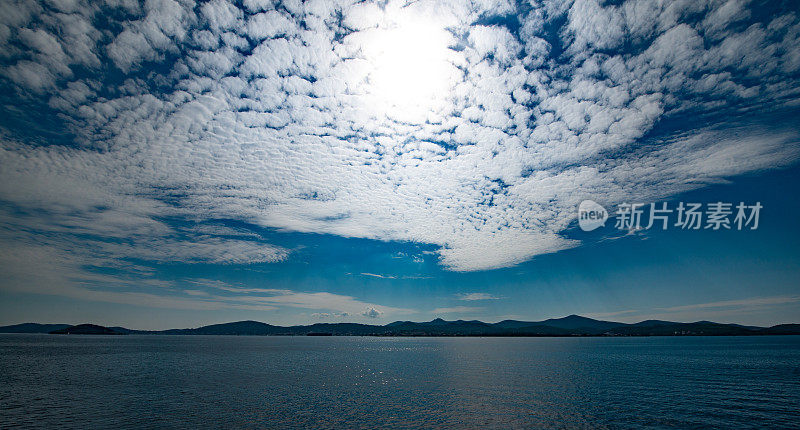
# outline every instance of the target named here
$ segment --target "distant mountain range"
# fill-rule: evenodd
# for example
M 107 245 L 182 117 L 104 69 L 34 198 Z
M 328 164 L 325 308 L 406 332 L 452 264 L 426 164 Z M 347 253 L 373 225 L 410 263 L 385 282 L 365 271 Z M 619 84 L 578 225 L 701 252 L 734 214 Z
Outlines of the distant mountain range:
M 575 315 L 535 322 L 508 320 L 495 323 L 487 323 L 475 320 L 469 321 L 462 320 L 448 321 L 438 318 L 428 322 L 398 321 L 384 325 L 373 325 L 353 323 L 322 323 L 285 327 L 253 321 L 243 321 L 211 325 L 195 328 L 152 331 L 133 330 L 122 327 L 106 327 L 90 324 L 71 325 L 65 324 L 45 324 L 27 323 L 0 327 L 0 333 L 104 334 L 200 335 L 304 335 L 397 336 L 508 336 L 531 337 L 560 336 L 686 336 L 709 335 L 800 335 L 800 324 L 785 324 L 768 327 L 760 327 L 702 321 L 690 323 L 650 320 L 632 324 L 598 320 Z

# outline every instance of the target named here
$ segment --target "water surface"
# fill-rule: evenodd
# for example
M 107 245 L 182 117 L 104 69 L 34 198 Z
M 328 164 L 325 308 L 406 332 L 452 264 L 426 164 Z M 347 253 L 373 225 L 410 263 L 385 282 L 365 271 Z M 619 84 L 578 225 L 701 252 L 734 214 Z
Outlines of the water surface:
M 120 336 L 13 335 L 0 335 L 0 427 L 119 428 L 381 428 L 457 427 L 462 428 L 619 428 L 800 427 L 800 336 L 724 337 L 576 338 L 388 338 L 348 337 Z

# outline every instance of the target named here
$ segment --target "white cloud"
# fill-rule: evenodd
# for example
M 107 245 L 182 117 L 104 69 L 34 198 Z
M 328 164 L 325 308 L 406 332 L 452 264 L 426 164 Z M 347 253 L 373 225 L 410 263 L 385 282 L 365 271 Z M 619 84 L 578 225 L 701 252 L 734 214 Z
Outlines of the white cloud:
M 16 84 L 38 93 L 55 86 L 56 80 L 56 76 L 45 66 L 39 63 L 28 61 L 20 61 L 4 70 L 3 73 Z
M 255 40 L 261 40 L 274 38 L 281 35 L 290 34 L 294 32 L 295 26 L 284 14 L 276 11 L 269 11 L 248 17 L 245 32 L 247 36 Z
M 188 25 L 196 19 L 189 4 L 184 5 L 172 0 L 148 0 L 145 4 L 145 16 L 139 20 L 124 22 L 124 29 L 107 48 L 108 56 L 116 66 L 126 73 L 138 68 L 144 61 L 154 61 L 163 57 L 166 52 L 174 52 L 178 50 L 176 43 L 182 42 L 186 35 Z M 202 9 L 206 11 L 213 8 L 215 4 L 209 3 Z
M 668 196 L 737 175 L 797 162 L 799 131 L 764 122 L 760 114 L 787 110 L 797 102 L 798 16 L 785 11 L 764 23 L 741 24 L 747 5 L 695 2 L 630 2 L 605 6 L 593 1 L 547 3 L 519 16 L 521 32 L 482 19 L 517 14 L 509 2 L 416 2 L 409 6 L 364 4 L 299 4 L 276 10 L 266 2 L 246 1 L 243 9 L 219 0 L 194 8 L 188 3 L 164 0 L 114 9 L 131 16 L 112 29 L 93 28 L 89 19 L 105 7 L 83 5 L 58 14 L 29 2 L 2 16 L 9 42 L 0 53 L 8 65 L 2 75 L 21 95 L 48 94 L 49 105 L 78 137 L 75 146 L 44 145 L 9 134 L 0 146 L 0 198 L 16 210 L 2 213 L 11 223 L 3 247 L 36 244 L 62 250 L 91 246 L 93 258 L 108 262 L 133 257 L 145 260 L 243 264 L 286 260 L 292 251 L 251 236 L 175 227 L 164 219 L 198 221 L 232 219 L 279 230 L 436 245 L 442 266 L 458 272 L 512 266 L 538 255 L 580 245 L 564 236 L 580 199 L 600 195 L 606 203 Z M 413 115 L 388 108 L 376 96 L 369 35 L 391 30 L 415 16 L 425 16 L 431 34 L 444 35 L 447 67 L 459 71 L 451 86 L 412 106 Z M 683 118 L 712 114 L 703 129 L 681 129 Z M 564 19 L 567 24 L 554 34 L 546 34 L 547 24 Z M 123 79 L 103 74 L 103 64 L 118 67 Z M 550 37 L 557 37 L 565 50 L 551 53 Z M 656 124 L 670 124 L 678 131 L 665 135 Z M 158 73 L 150 74 L 147 62 L 158 64 Z M 341 310 L 360 316 L 364 307 Z M 76 65 L 87 68 L 77 78 Z
M 522 47 L 513 35 L 505 27 L 490 26 L 492 27 L 478 25 L 470 28 L 469 41 L 474 48 L 474 53 L 476 62 L 482 60 L 488 56 L 492 56 L 494 60 L 503 65 L 509 65 L 517 56 Z
M 361 314 L 364 316 L 370 318 L 377 318 L 381 316 L 384 313 L 374 308 L 370 307 Z

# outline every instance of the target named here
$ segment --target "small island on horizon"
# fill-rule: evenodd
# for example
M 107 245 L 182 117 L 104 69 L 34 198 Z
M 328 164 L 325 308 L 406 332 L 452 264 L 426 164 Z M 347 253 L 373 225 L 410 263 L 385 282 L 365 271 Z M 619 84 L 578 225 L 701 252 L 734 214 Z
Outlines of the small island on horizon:
M 463 320 L 447 321 L 439 318 L 426 322 L 398 321 L 382 325 L 375 325 L 356 323 L 317 323 L 308 325 L 278 326 L 256 321 L 243 321 L 202 326 L 195 328 L 156 330 L 137 330 L 120 327 L 107 327 L 94 324 L 50 324 L 24 323 L 0 327 L 0 333 L 30 333 L 108 335 L 144 334 L 149 335 L 239 335 L 262 336 L 368 336 L 429 337 L 440 336 L 459 337 L 518 337 L 627 336 L 740 336 L 763 335 L 800 335 L 800 324 L 781 324 L 768 327 L 749 326 L 702 321 L 687 323 L 656 320 L 648 320 L 635 323 L 627 323 L 598 320 L 577 315 L 570 315 L 565 317 L 536 321 L 505 320 L 495 323 L 488 323 L 476 320 Z

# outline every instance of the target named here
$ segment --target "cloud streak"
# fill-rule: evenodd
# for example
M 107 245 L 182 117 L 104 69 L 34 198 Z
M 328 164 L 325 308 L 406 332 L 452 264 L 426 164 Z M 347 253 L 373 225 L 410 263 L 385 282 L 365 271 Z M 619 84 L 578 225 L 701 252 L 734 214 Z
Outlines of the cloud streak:
M 687 305 L 664 308 L 659 309 L 668 312 L 675 312 L 721 308 L 745 308 L 780 305 L 795 303 L 800 302 L 800 296 L 775 296 L 773 297 L 761 297 L 738 300 L 733 300 Z
M 462 313 L 472 313 L 481 311 L 485 308 L 479 307 L 457 306 L 455 307 L 443 307 L 434 309 L 429 313 L 436 314 L 441 314 Z
M 497 300 L 502 297 L 495 296 L 489 293 L 480 293 L 476 292 L 474 293 L 460 293 L 456 295 L 458 300 L 468 301 L 489 300 Z

